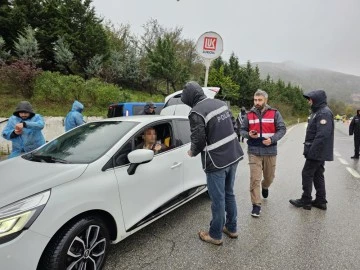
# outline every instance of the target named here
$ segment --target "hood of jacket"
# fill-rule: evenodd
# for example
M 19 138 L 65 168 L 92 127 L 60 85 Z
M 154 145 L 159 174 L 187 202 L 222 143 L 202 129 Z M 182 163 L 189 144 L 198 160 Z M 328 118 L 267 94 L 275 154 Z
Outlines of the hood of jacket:
M 17 106 L 14 113 L 12 114 L 15 116 L 20 117 L 19 114 L 21 112 L 25 112 L 30 113 L 30 117 L 28 118 L 32 118 L 35 114 L 35 111 L 34 113 L 31 103 L 27 101 L 21 101 Z
M 313 90 L 315 91 L 310 91 L 309 93 L 302 95 L 306 98 L 309 99 L 309 98 L 311 99 L 313 103 L 311 107 L 312 110 L 315 111 L 324 106 L 327 105 L 327 98 L 326 94 L 324 90 Z
M 155 108 L 153 109 L 157 108 L 155 104 L 153 102 L 149 102 L 144 106 L 144 110 L 145 114 L 155 114 L 155 111 L 151 112 L 150 113 L 150 108 Z
M 182 102 L 192 108 L 200 101 L 206 98 L 206 97 L 202 88 L 198 83 L 194 82 L 188 82 L 184 87 L 184 89 L 182 93 L 181 100 Z
M 84 107 L 84 105 L 78 101 L 76 100 L 75 100 L 72 106 L 72 110 L 75 111 L 77 111 L 81 113 L 83 111 Z

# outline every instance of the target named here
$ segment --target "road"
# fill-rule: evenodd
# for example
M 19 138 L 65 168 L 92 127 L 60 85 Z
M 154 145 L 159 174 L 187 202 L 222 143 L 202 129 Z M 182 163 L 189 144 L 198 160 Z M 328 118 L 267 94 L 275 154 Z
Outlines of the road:
M 348 125 L 336 122 L 335 139 L 335 160 L 325 164 L 325 175 L 327 188 L 328 210 L 324 211 L 314 208 L 310 211 L 296 208 L 289 204 L 289 199 L 301 197 L 301 172 L 304 161 L 302 154 L 302 144 L 305 134 L 305 123 L 291 127 L 279 144 L 279 151 L 275 181 L 270 190 L 269 198 L 263 201 L 261 217 L 257 219 L 250 216 L 251 207 L 249 189 L 249 170 L 246 157 L 239 165 L 235 189 L 237 197 L 239 238 L 235 240 L 224 237 L 224 245 L 218 247 L 200 241 L 197 235 L 198 230 L 207 228 L 210 218 L 210 201 L 206 195 L 202 195 L 121 242 L 111 247 L 105 270 L 136 269 L 360 269 L 360 238 L 359 234 L 360 212 L 357 208 L 360 204 L 360 162 L 349 159 L 353 154 L 353 138 L 348 136 Z

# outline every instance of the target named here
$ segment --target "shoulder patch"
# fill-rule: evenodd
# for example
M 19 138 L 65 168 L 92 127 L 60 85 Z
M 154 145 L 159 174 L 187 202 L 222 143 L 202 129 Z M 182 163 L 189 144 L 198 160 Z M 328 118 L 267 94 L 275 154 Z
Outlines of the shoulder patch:
M 322 119 L 321 121 L 320 119 L 320 124 L 324 125 L 328 122 L 324 119 Z

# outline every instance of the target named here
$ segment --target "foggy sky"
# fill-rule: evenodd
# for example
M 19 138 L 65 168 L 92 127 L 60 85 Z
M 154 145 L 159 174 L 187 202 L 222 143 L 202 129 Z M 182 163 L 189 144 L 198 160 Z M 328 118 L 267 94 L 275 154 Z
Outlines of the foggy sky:
M 249 60 L 253 62 L 265 61 L 274 62 L 292 61 L 312 67 L 324 68 L 360 76 L 360 0 L 223 0 L 219 1 L 211 0 L 105 0 L 94 0 L 93 3 L 98 15 L 115 24 L 130 24 L 132 32 L 138 35 L 143 33 L 143 26 L 150 18 L 157 19 L 161 25 L 167 28 L 178 26 L 183 27 L 183 37 L 196 41 L 201 34 L 207 31 L 214 31 L 222 36 L 224 43 L 223 58 L 227 60 L 233 50 L 242 64 Z

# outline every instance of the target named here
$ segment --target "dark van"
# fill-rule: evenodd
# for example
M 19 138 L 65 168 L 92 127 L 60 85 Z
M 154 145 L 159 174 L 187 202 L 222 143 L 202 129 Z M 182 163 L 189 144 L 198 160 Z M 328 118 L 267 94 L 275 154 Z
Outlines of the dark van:
M 143 111 L 146 104 L 146 102 L 125 102 L 127 103 L 123 103 L 111 104 L 108 109 L 108 113 L 107 118 L 126 116 L 139 115 L 141 115 Z M 159 115 L 165 103 L 154 103 L 156 106 L 155 110 L 155 114 Z

